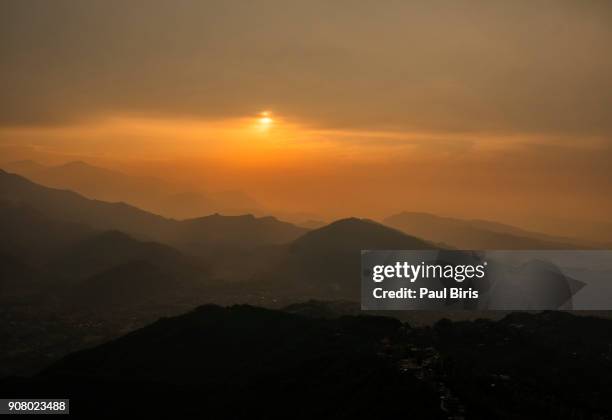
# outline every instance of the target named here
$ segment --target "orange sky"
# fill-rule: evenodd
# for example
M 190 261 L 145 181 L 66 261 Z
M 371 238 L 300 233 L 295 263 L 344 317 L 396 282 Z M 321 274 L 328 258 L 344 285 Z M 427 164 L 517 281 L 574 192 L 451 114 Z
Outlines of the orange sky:
M 612 5 L 607 2 L 540 1 L 389 1 L 332 2 L 315 0 L 290 4 L 277 0 L 253 2 L 213 1 L 59 2 L 4 1 L 0 7 L 0 85 L 4 94 L 0 106 L 0 164 L 26 158 L 54 164 L 78 159 L 131 173 L 150 174 L 173 180 L 179 188 L 240 189 L 274 210 L 310 212 L 325 218 L 351 215 L 380 217 L 405 209 L 536 225 L 552 218 L 609 221 L 612 208 L 612 57 L 608 52 L 612 39 Z
M 135 174 L 145 174 L 172 180 L 183 189 L 225 190 L 234 189 L 245 191 L 272 209 L 295 212 L 307 212 L 329 218 L 353 215 L 381 217 L 403 210 L 431 211 L 440 214 L 514 221 L 520 223 L 529 218 L 546 218 L 553 208 L 556 216 L 577 214 L 597 220 L 606 220 L 610 208 L 608 156 L 600 152 L 605 145 L 596 138 L 577 143 L 568 138 L 489 134 L 424 133 L 320 129 L 301 125 L 274 112 L 270 114 L 271 123 L 263 125 L 260 113 L 238 119 L 210 120 L 117 118 L 72 126 L 1 129 L 0 138 L 13 139 L 4 146 L 7 160 L 29 158 L 51 164 L 78 159 Z

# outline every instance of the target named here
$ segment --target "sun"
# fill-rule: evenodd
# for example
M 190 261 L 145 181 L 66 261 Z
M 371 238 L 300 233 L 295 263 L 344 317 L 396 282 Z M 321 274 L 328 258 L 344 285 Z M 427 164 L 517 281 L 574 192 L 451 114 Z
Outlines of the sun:
M 258 122 L 260 127 L 264 129 L 269 128 L 274 122 L 273 118 L 271 117 L 271 113 L 268 111 L 264 111 L 259 114 Z

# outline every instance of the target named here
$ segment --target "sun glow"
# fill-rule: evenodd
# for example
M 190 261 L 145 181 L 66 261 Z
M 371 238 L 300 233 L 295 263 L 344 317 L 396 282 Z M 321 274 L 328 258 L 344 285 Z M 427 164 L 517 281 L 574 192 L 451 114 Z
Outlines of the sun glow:
M 271 113 L 268 111 L 264 111 L 259 114 L 258 122 L 261 129 L 268 129 L 274 122 L 273 118 L 271 117 Z

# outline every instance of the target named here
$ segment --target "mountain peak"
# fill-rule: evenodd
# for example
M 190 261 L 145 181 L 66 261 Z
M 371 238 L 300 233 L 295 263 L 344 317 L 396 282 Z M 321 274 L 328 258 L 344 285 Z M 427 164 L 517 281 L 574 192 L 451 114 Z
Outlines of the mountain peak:
M 60 165 L 49 168 L 50 171 L 58 173 L 65 175 L 73 175 L 73 171 L 80 171 L 80 172 L 92 175 L 111 176 L 122 176 L 122 174 L 113 170 L 93 165 L 81 160 L 77 160 L 73 161 L 70 161 Z M 65 174 L 64 171 L 69 171 Z
M 83 161 L 79 160 L 74 160 L 76 161 L 70 161 L 65 163 L 61 165 L 58 166 L 62 167 L 93 167 L 93 166 Z
M 410 236 L 370 220 L 353 217 L 339 220 L 321 228 L 309 231 L 291 243 L 286 253 L 273 269 L 259 272 L 255 281 L 264 290 L 283 290 L 288 293 L 299 293 L 303 296 L 318 297 L 324 296 L 328 299 L 332 296 L 336 299 L 353 299 L 359 296 L 360 260 L 361 251 L 371 249 L 435 249 L 434 245 L 415 237 Z
M 434 248 L 434 246 L 426 241 L 416 237 L 405 234 L 397 230 L 368 219 L 361 219 L 353 217 L 338 220 L 318 229 L 309 231 L 292 243 L 292 249 L 295 251 L 300 249 L 318 252 L 324 252 L 334 250 L 338 252 L 358 252 L 364 249 L 421 249 Z

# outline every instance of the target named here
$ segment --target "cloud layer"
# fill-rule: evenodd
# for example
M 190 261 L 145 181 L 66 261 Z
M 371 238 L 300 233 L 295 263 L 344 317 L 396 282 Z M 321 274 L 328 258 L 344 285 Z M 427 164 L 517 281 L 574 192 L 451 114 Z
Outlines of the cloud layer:
M 60 124 L 124 113 L 152 116 L 184 116 L 213 119 L 248 115 L 269 107 L 309 124 L 330 127 L 562 134 L 608 137 L 612 132 L 612 55 L 608 52 L 612 41 L 612 3 L 603 1 L 468 1 L 434 0 L 429 2 L 385 1 L 217 1 L 17 1 L 3 1 L 0 6 L 0 83 L 3 99 L 0 104 L 0 123 L 6 125 Z

